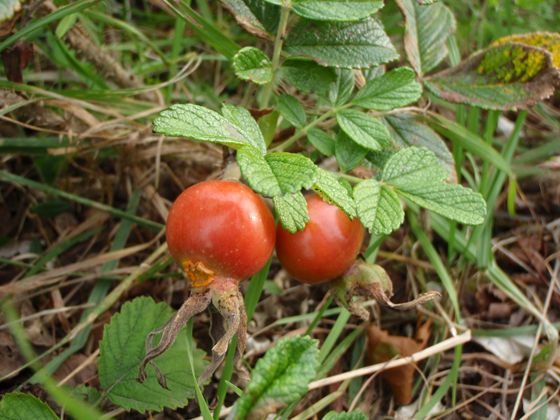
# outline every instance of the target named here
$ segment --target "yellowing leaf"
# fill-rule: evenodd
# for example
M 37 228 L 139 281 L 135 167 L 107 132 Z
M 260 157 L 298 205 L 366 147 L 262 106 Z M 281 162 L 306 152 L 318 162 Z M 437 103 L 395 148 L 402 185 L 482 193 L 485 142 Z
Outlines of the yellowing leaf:
M 552 61 L 555 68 L 560 69 L 560 33 L 554 32 L 533 32 L 529 33 L 512 35 L 500 38 L 494 41 L 491 45 L 491 47 L 497 46 L 509 43 L 518 43 L 543 48 L 549 52 L 552 56 Z

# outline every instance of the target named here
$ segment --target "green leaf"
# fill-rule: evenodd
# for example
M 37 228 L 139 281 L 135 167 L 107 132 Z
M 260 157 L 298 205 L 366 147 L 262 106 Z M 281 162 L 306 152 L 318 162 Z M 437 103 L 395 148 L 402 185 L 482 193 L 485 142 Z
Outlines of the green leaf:
M 262 154 L 266 153 L 267 147 L 262 133 L 259 126 L 248 110 L 244 108 L 225 103 L 222 107 L 222 114 L 228 121 L 236 126 L 238 130 L 250 144 L 259 150 Z
M 316 128 L 312 128 L 307 131 L 307 137 L 310 143 L 321 153 L 326 156 L 332 156 L 334 153 L 335 141 L 330 135 L 323 131 Z
M 57 26 L 55 31 L 55 35 L 60 39 L 62 39 L 68 31 L 69 30 L 74 26 L 80 14 L 76 13 L 75 13 L 68 15 L 61 19 Z
M 216 112 L 201 106 L 190 104 L 177 104 L 160 113 L 154 121 L 154 132 L 170 136 L 180 136 L 189 138 L 193 140 L 204 141 L 221 144 L 234 148 L 238 148 L 251 143 L 244 134 L 241 129 Z
M 351 21 L 364 19 L 377 11 L 383 7 L 383 0 L 293 0 L 292 5 L 293 12 L 302 17 L 312 20 L 339 21 Z
M 59 418 L 47 404 L 30 394 L 16 392 L 12 392 L 4 395 L 0 403 L 0 419 L 13 420 L 33 419 L 34 420 L 54 420 Z
M 233 59 L 233 66 L 235 73 L 240 79 L 249 80 L 257 84 L 266 84 L 272 81 L 273 74 L 271 61 L 269 59 L 263 51 L 254 47 L 246 47 L 239 50 Z
M 280 186 L 270 166 L 263 156 L 253 146 L 248 146 L 237 150 L 236 159 L 241 171 L 242 176 L 246 180 L 253 190 L 264 196 L 271 197 L 283 194 Z
M 442 183 L 440 184 L 434 184 L 418 185 L 407 187 L 406 190 L 397 190 L 400 195 L 427 209 L 453 220 L 470 225 L 477 225 L 484 222 L 486 213 L 486 204 L 481 194 L 473 191 L 460 185 Z
M 448 55 L 447 41 L 450 35 L 454 33 L 456 28 L 456 23 L 453 14 L 443 3 L 439 3 L 431 5 L 419 5 L 416 0 L 396 0 L 405 18 L 405 27 L 404 46 L 409 61 L 417 73 L 421 76 L 427 73 L 438 65 Z
M 400 199 L 394 191 L 390 187 L 381 184 L 374 179 L 370 179 L 361 182 L 354 187 L 354 197 L 357 209 L 357 213 L 364 226 L 372 233 L 380 235 L 383 234 L 389 234 L 400 226 L 404 220 L 404 213 Z
M 391 144 L 391 136 L 386 126 L 380 120 L 365 113 L 351 109 L 345 109 L 337 112 L 336 116 L 337 122 L 341 129 L 355 142 L 366 149 L 374 151 L 379 150 Z
M 306 121 L 306 116 L 304 108 L 302 104 L 294 97 L 290 95 L 286 94 L 281 94 L 277 99 L 277 108 L 281 115 L 289 122 L 296 127 L 300 128 L 304 126 Z
M 385 111 L 404 106 L 417 101 L 420 97 L 422 92 L 422 87 L 415 79 L 416 76 L 413 70 L 407 67 L 400 67 L 371 80 L 367 82 L 365 86 L 358 91 L 351 103 L 366 108 L 381 111 Z
M 264 0 L 221 0 L 226 7 L 235 17 L 238 23 L 248 32 L 262 38 L 269 38 L 276 32 L 279 20 L 280 12 L 279 7 L 268 3 Z
M 299 400 L 307 391 L 308 384 L 315 377 L 319 363 L 317 341 L 305 336 L 283 338 L 258 361 L 252 373 L 252 378 L 243 395 L 237 402 L 235 406 L 235 419 L 245 419 L 251 414 L 250 418 L 266 418 L 268 414 L 273 413 L 291 403 Z
M 348 191 L 339 181 L 335 174 L 320 168 L 317 171 L 317 180 L 313 188 L 326 202 L 333 204 L 343 210 L 346 215 L 352 219 L 357 215 L 354 201 Z
M 360 411 L 344 412 L 339 412 L 331 411 L 323 417 L 323 420 L 367 420 L 367 416 Z
M 455 167 L 453 157 L 446 144 L 442 138 L 432 129 L 428 126 L 417 120 L 416 116 L 411 113 L 401 113 L 384 117 L 393 135 L 392 137 L 400 148 L 412 146 L 424 147 L 431 151 L 435 154 L 439 161 L 447 170 L 448 176 L 454 179 Z
M 552 62 L 552 55 L 544 49 L 520 44 L 505 44 L 489 48 L 474 54 L 455 67 L 436 74 L 425 81 L 426 87 L 436 95 L 450 102 L 462 103 L 489 109 L 507 110 L 513 108 L 526 107 L 547 98 L 554 93 L 555 86 L 560 80 L 560 73 L 554 66 Z
M 265 159 L 274 174 L 283 193 L 293 193 L 299 191 L 303 188 L 308 189 L 315 183 L 317 168 L 313 162 L 308 158 L 300 154 L 283 152 L 276 152 L 265 155 Z
M 293 27 L 286 41 L 286 51 L 291 54 L 309 57 L 321 64 L 326 66 L 356 68 L 375 66 L 389 62 L 398 58 L 398 54 L 382 27 L 379 21 L 371 17 L 357 22 L 321 22 L 302 19 Z
M 305 228 L 305 226 L 309 220 L 309 217 L 306 200 L 301 192 L 291 193 L 292 194 L 281 195 L 273 197 L 273 201 L 275 209 L 284 228 L 291 233 L 294 233 Z
M 150 297 L 139 297 L 124 304 L 120 312 L 112 317 L 109 323 L 105 328 L 100 346 L 100 357 L 98 365 L 99 379 L 102 388 L 106 390 L 108 398 L 114 403 L 128 410 L 133 409 L 143 413 L 147 411 L 162 411 L 165 407 L 174 409 L 185 406 L 194 395 L 194 387 L 187 358 L 188 339 L 185 329 L 179 334 L 173 346 L 155 360 L 160 370 L 166 378 L 169 389 L 163 389 L 157 381 L 154 368 L 150 365 L 147 371 L 148 377 L 144 383 L 138 382 L 139 365 L 145 354 L 145 340 L 149 332 L 165 324 L 171 317 L 173 312 L 167 304 L 163 303 L 156 304 Z M 204 367 L 204 353 L 198 350 L 195 354 L 195 371 L 200 373 Z
M 328 91 L 330 84 L 335 81 L 336 77 L 334 69 L 332 68 L 321 66 L 313 61 L 292 59 L 284 62 L 280 69 L 280 74 L 282 79 L 302 92 L 324 94 Z
M 267 146 L 271 144 L 274 138 L 277 126 L 279 115 L 278 111 L 273 111 L 261 117 L 258 120 L 258 124 Z
M 341 131 L 337 135 L 335 139 L 335 157 L 342 171 L 346 172 L 351 170 L 361 164 L 368 152 L 368 150 L 350 139 L 345 133 Z
M 328 94 L 328 98 L 330 102 L 333 106 L 337 106 L 345 104 L 349 100 L 355 85 L 355 80 L 354 75 L 352 70 L 346 69 L 336 69 L 336 79 L 330 86 Z
M 396 152 L 386 163 L 382 173 L 382 180 L 387 183 L 397 188 L 402 189 L 421 184 L 433 184 L 440 183 L 445 180 L 447 176 L 447 172 L 439 162 L 434 153 L 425 148 L 409 147 Z

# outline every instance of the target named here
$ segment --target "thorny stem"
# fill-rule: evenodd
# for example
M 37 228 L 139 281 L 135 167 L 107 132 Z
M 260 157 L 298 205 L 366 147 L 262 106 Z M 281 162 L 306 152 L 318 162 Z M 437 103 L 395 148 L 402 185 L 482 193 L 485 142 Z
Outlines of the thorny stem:
M 280 64 L 280 59 L 288 21 L 290 8 L 290 0 L 283 0 L 282 3 L 280 18 L 279 24 L 274 44 L 272 63 L 272 80 L 266 85 L 263 100 L 262 107 L 266 108 L 269 104 L 273 88 L 276 81 L 277 72 Z

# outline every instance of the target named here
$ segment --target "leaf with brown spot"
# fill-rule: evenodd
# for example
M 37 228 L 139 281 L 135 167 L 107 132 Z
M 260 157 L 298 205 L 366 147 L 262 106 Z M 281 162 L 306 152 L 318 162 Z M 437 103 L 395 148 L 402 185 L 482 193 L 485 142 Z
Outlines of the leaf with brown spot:
M 492 42 L 491 46 L 497 46 L 509 43 L 518 43 L 542 48 L 548 51 L 552 56 L 553 65 L 558 69 L 560 69 L 560 33 L 556 32 L 533 32 L 531 33 L 519 34 L 502 37 Z

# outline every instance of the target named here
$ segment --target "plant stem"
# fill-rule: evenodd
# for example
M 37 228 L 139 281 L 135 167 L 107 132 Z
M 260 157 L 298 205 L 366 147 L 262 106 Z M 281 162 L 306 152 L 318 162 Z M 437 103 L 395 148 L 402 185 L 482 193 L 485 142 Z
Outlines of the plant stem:
M 262 107 L 265 108 L 268 106 L 276 80 L 277 73 L 280 63 L 280 59 L 287 26 L 290 8 L 288 0 L 283 0 L 282 3 L 280 18 L 279 24 L 274 44 L 272 63 L 272 80 L 266 85 L 263 98 Z

